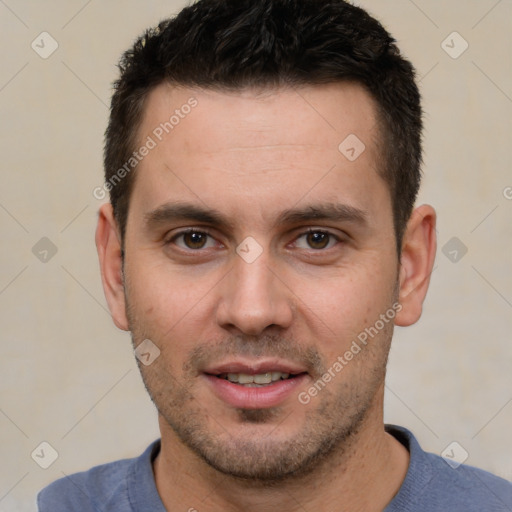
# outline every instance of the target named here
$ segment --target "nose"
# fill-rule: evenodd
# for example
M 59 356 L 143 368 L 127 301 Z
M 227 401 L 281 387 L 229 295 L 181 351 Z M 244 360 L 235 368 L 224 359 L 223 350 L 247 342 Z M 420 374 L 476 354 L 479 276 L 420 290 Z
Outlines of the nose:
M 230 331 L 237 331 L 247 335 L 260 335 L 268 328 L 286 328 L 291 325 L 293 314 L 293 304 L 291 300 L 293 296 L 276 271 L 270 269 L 268 259 L 265 252 L 250 264 L 236 254 L 235 258 L 234 267 L 222 281 L 220 291 L 221 296 L 217 309 L 217 322 L 220 327 Z

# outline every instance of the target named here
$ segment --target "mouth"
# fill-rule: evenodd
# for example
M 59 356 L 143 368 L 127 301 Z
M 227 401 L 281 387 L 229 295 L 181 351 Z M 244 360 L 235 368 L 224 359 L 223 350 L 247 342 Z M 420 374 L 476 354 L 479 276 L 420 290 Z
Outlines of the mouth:
M 254 409 L 274 407 L 280 405 L 303 385 L 309 377 L 308 372 L 302 367 L 282 361 L 276 360 L 250 363 L 233 362 L 206 369 L 202 373 L 210 389 L 216 397 L 226 404 L 237 408 Z
M 214 376 L 221 379 L 224 379 L 232 383 L 248 387 L 264 387 L 283 380 L 287 380 L 295 378 L 303 373 L 293 374 L 276 371 L 272 371 L 253 375 L 245 373 L 224 373 Z

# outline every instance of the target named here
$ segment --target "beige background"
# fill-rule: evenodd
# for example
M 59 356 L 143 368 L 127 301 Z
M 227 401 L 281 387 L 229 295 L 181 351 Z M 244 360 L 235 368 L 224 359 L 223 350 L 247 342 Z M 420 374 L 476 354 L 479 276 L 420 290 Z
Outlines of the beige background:
M 2 341 L 0 419 L 1 445 L 0 512 L 33 510 L 36 491 L 60 476 L 111 460 L 138 455 L 158 434 L 155 412 L 141 382 L 131 350 L 129 336 L 115 328 L 106 309 L 93 240 L 98 202 L 91 191 L 102 184 L 102 139 L 107 120 L 110 89 L 120 54 L 144 28 L 179 10 L 183 1 L 89 0 L 0 0 L 2 59 L 0 68 L 1 152 L 0 222 L 2 237 L 0 260 L 0 308 Z M 469 453 L 468 462 L 512 480 L 511 426 L 512 422 L 512 187 L 511 159 L 512 79 L 511 61 L 512 7 L 511 0 L 399 0 L 387 1 L 367 0 L 360 2 L 384 22 L 419 71 L 426 115 L 424 182 L 420 200 L 435 205 L 439 215 L 439 246 L 436 267 L 422 320 L 414 327 L 398 330 L 391 354 L 385 420 L 412 428 L 426 449 L 439 453 L 455 440 Z M 40 468 L 30 455 L 43 440 L 51 444 L 60 456 L 47 470 Z M 44 60 L 30 46 L 42 31 L 48 31 L 60 47 Z M 440 45 L 455 30 L 469 43 L 468 50 L 453 60 Z M 44 236 L 56 245 L 58 252 L 45 263 L 36 258 L 31 249 Z M 467 247 L 467 254 L 454 263 L 441 250 L 453 236 Z M 454 52 L 462 48 L 461 39 L 447 39 Z

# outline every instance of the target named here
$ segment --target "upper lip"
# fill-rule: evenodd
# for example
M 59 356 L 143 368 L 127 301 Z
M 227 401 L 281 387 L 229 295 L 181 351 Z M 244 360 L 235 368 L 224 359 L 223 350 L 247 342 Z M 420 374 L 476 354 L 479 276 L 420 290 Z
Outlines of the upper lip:
M 266 359 L 268 360 L 249 361 L 233 360 L 210 366 L 204 369 L 202 372 L 213 375 L 218 375 L 230 373 L 254 375 L 272 372 L 279 372 L 291 374 L 296 374 L 305 373 L 307 370 L 303 367 L 291 362 L 275 359 Z

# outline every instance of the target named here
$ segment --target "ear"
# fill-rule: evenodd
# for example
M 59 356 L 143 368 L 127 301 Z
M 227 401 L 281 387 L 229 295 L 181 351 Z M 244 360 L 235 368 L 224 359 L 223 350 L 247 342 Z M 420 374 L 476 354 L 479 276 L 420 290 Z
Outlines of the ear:
M 129 331 L 126 309 L 122 271 L 121 244 L 116 222 L 113 213 L 112 205 L 108 202 L 100 207 L 95 239 L 100 265 L 102 282 L 105 295 L 114 323 L 118 328 Z
M 436 239 L 436 212 L 430 205 L 422 205 L 414 210 L 408 223 L 403 237 L 399 276 L 399 301 L 402 307 L 395 317 L 395 325 L 406 326 L 411 325 L 418 321 L 422 312 L 422 307 L 428 288 L 435 257 L 437 244 Z

